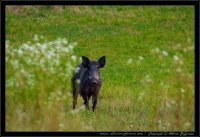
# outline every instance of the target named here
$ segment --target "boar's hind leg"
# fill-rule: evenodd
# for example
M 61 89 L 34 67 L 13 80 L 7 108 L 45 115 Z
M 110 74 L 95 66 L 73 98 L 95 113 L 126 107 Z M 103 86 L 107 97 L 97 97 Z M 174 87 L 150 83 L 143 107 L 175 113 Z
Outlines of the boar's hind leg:
M 76 107 L 77 102 L 78 92 L 75 91 L 77 90 L 73 91 L 73 109 L 77 108 Z
M 72 81 L 72 86 L 73 100 L 73 109 L 77 108 L 76 107 L 77 102 L 78 92 L 74 81 Z

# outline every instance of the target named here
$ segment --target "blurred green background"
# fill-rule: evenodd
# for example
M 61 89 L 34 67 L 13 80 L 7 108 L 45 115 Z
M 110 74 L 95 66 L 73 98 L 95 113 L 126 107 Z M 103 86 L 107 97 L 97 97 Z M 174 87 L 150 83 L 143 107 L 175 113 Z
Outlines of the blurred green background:
M 6 6 L 6 131 L 194 131 L 194 6 Z M 82 55 L 86 56 L 95 61 L 105 54 L 107 58 L 106 66 L 101 70 L 101 76 L 103 83 L 100 92 L 96 112 L 88 111 L 82 108 L 82 100 L 80 96 L 78 99 L 78 109 L 72 112 L 71 79 L 73 69 L 77 64 L 81 63 L 80 58 Z

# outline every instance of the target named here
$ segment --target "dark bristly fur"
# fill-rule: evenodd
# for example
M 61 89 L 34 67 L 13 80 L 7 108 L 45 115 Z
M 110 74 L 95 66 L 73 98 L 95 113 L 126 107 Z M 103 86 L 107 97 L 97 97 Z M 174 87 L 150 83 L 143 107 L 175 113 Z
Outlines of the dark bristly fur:
M 82 96 L 86 109 L 89 109 L 89 100 L 92 95 L 92 101 L 93 105 L 92 107 L 93 111 L 94 111 L 96 107 L 98 94 L 102 83 L 100 77 L 99 69 L 104 67 L 106 61 L 106 57 L 104 56 L 103 56 L 97 61 L 91 61 L 86 57 L 82 56 L 82 64 L 79 64 L 76 68 L 76 70 L 72 78 L 72 84 L 73 102 L 73 109 L 75 109 L 77 102 L 78 92 Z

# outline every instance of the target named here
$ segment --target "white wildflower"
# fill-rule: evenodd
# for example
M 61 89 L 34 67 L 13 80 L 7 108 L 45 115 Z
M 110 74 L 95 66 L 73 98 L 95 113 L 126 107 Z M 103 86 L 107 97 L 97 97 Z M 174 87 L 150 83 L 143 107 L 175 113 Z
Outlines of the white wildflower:
M 180 60 L 179 63 L 181 65 L 183 65 L 184 61 L 183 63 L 183 60 Z
M 67 47 L 62 50 L 67 53 L 69 52 L 69 47 L 68 49 Z
M 64 128 L 64 124 L 62 123 L 60 123 L 59 126 L 59 128 L 63 129 Z
M 173 100 L 171 100 L 171 104 L 173 104 L 174 106 L 175 102 L 174 100 Z
M 10 41 L 8 40 L 6 40 L 6 45 L 9 45 Z
M 141 56 L 137 57 L 140 59 L 138 60 L 142 60 L 145 59 Z
M 187 49 L 185 48 L 183 48 L 183 52 L 187 52 Z
M 168 56 L 168 52 L 166 51 L 162 51 L 162 53 L 164 56 Z
M 64 38 L 62 42 L 65 44 L 67 44 L 69 42 L 65 39 Z
M 127 60 L 127 64 L 132 64 L 133 59 L 131 58 L 130 58 Z
M 66 66 L 67 69 L 72 70 L 75 68 L 70 64 L 72 63 L 67 63 Z
M 181 44 L 179 43 L 175 46 L 178 48 L 182 47 L 181 46 Z
M 41 43 L 37 42 L 35 45 L 39 47 L 40 45 L 41 47 Z
M 11 61 L 11 64 L 14 66 L 18 66 L 19 65 L 19 61 L 18 60 L 15 60 Z
M 58 95 L 62 95 L 62 92 L 60 91 L 58 91 Z
M 44 35 L 43 37 L 41 34 L 40 39 L 44 39 Z
M 173 56 L 174 61 L 178 61 L 179 59 L 180 58 L 176 55 Z
M 169 126 L 167 127 L 171 126 L 171 124 L 167 122 L 166 125 L 167 126 Z
M 166 101 L 166 106 L 169 108 L 171 108 L 171 103 L 168 101 Z
M 144 78 L 147 83 L 151 83 L 152 81 L 152 80 L 149 75 L 146 75 L 145 78 Z
M 54 40 L 54 44 L 59 46 L 60 45 L 63 43 L 60 41 L 60 39 L 59 39 L 55 41 Z
M 78 68 L 75 68 L 75 73 L 78 73 L 80 71 L 80 67 L 76 67 Z
M 74 42 L 73 45 L 76 46 L 77 44 L 77 42 Z
M 57 59 L 56 58 L 55 64 L 57 67 L 60 63 L 61 62 Z
M 60 101 L 60 98 L 58 97 L 56 97 L 56 101 Z
M 54 43 L 51 41 L 47 43 L 48 46 L 52 46 Z
M 45 50 L 47 47 L 46 43 L 45 45 L 44 43 L 41 47 L 41 49 Z
M 187 40 L 190 44 L 191 40 L 189 37 Z
M 68 96 L 72 96 L 71 95 L 68 91 L 67 94 Z
M 76 61 L 77 57 L 74 55 L 72 55 L 71 58 L 73 61 Z
M 22 44 L 21 48 L 27 50 L 25 49 L 29 49 L 29 45 L 25 43 L 23 44 Z
M 74 47 L 75 43 L 69 44 L 67 44 L 69 42 L 65 39 L 59 38 L 53 41 L 46 42 L 48 41 L 45 40 L 42 44 L 40 40 L 44 38 L 43 36 L 34 35 L 33 40 L 35 41 L 31 42 L 29 41 L 19 46 L 19 48 L 7 48 L 6 53 L 7 51 L 6 61 L 11 64 L 15 72 L 20 72 L 23 76 L 27 78 L 27 83 L 29 86 L 33 86 L 36 81 L 34 76 L 31 76 L 27 75 L 30 74 L 34 73 L 36 67 L 40 67 L 38 69 L 42 70 L 48 73 L 57 74 L 62 80 L 66 80 L 66 77 L 70 76 L 70 74 L 74 68 L 71 61 L 75 61 L 78 59 L 76 55 L 72 55 L 72 50 Z M 17 81 L 14 85 L 15 86 L 17 85 Z M 59 44 L 58 47 L 54 45 Z M 11 84 L 7 84 L 12 86 L 12 81 Z M 67 64 L 64 67 L 63 64 Z M 6 44 L 8 45 L 8 40 Z M 9 83 L 9 82 L 6 81 L 6 83 Z M 68 53 L 67 55 L 64 53 Z M 67 60 L 66 62 L 63 60 Z
M 181 68 L 177 68 L 176 71 L 178 72 L 182 72 Z
M 24 54 L 23 53 L 23 52 L 20 48 L 18 51 L 19 56 L 20 55 Z
M 190 51 L 194 50 L 194 46 L 189 46 L 188 49 Z
M 143 98 L 144 94 L 144 92 L 140 92 L 139 95 L 139 100 L 141 100 Z
M 30 46 L 27 48 L 31 51 L 29 52 L 34 52 L 34 47 L 33 46 Z
M 186 122 L 186 124 L 185 122 L 183 126 L 186 128 L 191 126 L 191 123 L 190 122 Z
M 85 109 L 85 105 L 83 105 L 79 107 L 80 110 Z
M 71 43 L 68 47 L 70 47 L 68 48 L 72 50 L 74 47 Z
M 183 94 L 185 91 L 182 87 L 180 90 Z
M 155 50 L 158 54 L 160 51 L 160 50 L 157 46 L 157 48 L 155 48 Z
M 34 38 L 35 41 L 38 41 L 39 40 L 38 35 L 35 35 Z

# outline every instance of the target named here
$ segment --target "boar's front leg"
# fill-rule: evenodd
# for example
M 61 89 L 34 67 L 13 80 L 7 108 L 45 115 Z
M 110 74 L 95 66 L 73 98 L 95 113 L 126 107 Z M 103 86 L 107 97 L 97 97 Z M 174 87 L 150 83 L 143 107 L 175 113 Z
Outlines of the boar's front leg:
M 72 87 L 73 101 L 73 109 L 77 108 L 76 107 L 78 94 L 78 88 L 75 81 L 75 79 L 73 76 L 72 81 Z
M 96 109 L 98 95 L 101 85 L 101 83 L 95 90 L 93 93 L 94 93 L 92 96 L 92 100 L 93 106 L 92 107 L 94 113 L 95 107 Z
M 77 108 L 76 107 L 77 101 L 78 93 L 74 88 L 73 93 L 73 109 Z
M 87 96 L 85 96 L 87 95 L 83 96 L 84 104 L 87 110 L 88 109 L 89 111 L 89 101 Z
M 97 104 L 97 95 L 93 95 L 92 98 L 93 107 L 92 105 L 93 113 L 95 109 Z

